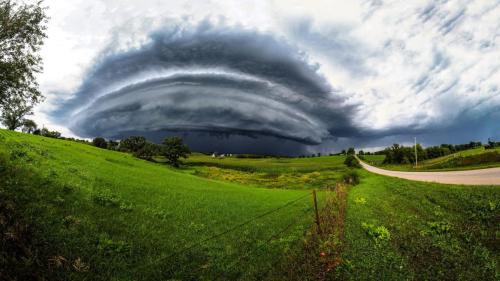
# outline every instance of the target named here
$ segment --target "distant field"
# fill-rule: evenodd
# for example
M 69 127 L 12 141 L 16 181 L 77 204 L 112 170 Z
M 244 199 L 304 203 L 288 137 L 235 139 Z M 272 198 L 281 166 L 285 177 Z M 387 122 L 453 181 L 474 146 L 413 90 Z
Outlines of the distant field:
M 229 279 L 243 278 L 252 280 L 271 269 L 281 259 L 283 252 L 292 247 L 301 239 L 312 223 L 311 198 L 309 191 L 256 188 L 230 183 L 205 179 L 171 169 L 164 165 L 138 160 L 126 154 L 101 149 L 73 142 L 23 134 L 0 130 L 0 147 L 2 166 L 9 165 L 15 170 L 8 174 L 0 168 L 2 195 L 19 204 L 15 212 L 36 226 L 38 242 L 50 244 L 45 257 L 40 262 L 49 265 L 55 257 L 62 262 L 55 275 L 62 279 L 119 280 L 197 279 L 203 276 L 219 276 Z M 223 235 L 190 248 L 193 244 L 223 232 L 249 220 L 249 223 Z M 78 260 L 84 264 L 82 272 L 75 271 L 71 266 Z M 253 219 L 273 210 L 277 210 L 259 219 Z M 295 203 L 280 209 L 283 205 L 298 199 Z
M 229 157 L 221 158 L 214 158 L 201 154 L 194 154 L 185 162 L 188 166 L 187 170 L 196 175 L 212 179 L 222 180 L 246 184 L 275 188 L 301 189 L 314 188 L 323 189 L 334 184 L 340 177 L 342 173 L 348 170 L 344 163 L 344 156 L 327 156 L 308 158 L 261 158 L 257 159 Z
M 500 167 L 500 148 L 490 149 L 486 149 L 483 147 L 477 148 L 462 151 L 441 157 L 426 160 L 418 162 L 418 168 L 414 168 L 414 164 L 403 164 L 399 165 L 393 164 L 383 164 L 384 155 L 364 155 L 365 161 L 370 164 L 391 170 L 408 171 L 431 171 L 464 170 Z

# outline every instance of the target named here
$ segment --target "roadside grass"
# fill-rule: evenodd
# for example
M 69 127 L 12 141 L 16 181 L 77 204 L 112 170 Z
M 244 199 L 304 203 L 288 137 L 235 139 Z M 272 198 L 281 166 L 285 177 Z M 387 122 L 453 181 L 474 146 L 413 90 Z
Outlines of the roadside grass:
M 383 164 L 384 155 L 363 155 L 365 161 L 369 164 L 390 170 L 405 171 L 442 171 L 465 170 L 500 167 L 500 148 L 486 149 L 482 147 L 461 151 L 448 155 L 419 162 L 418 168 L 415 168 L 414 164 Z
M 363 171 L 361 183 L 350 190 L 347 202 L 347 212 L 345 224 L 345 245 L 342 257 L 342 264 L 337 269 L 337 277 L 341 279 L 354 280 L 499 280 L 500 276 L 500 188 L 492 186 L 476 187 L 433 184 L 416 182 L 375 175 Z
M 320 212 L 320 232 L 315 223 L 303 240 L 302 247 L 298 248 L 287 256 L 266 279 L 279 281 L 288 280 L 295 280 L 299 281 L 312 280 L 336 280 L 338 276 L 336 269 L 342 262 L 342 253 L 344 245 L 344 236 L 347 194 L 350 186 L 340 183 L 326 193 L 326 203 L 324 207 Z
M 308 191 L 258 188 L 205 179 L 171 169 L 166 166 L 136 159 L 129 155 L 96 148 L 88 145 L 0 130 L 0 202 L 2 237 L 0 260 L 4 266 L 0 269 L 2 276 L 72 280 L 166 280 L 170 279 L 189 280 L 210 280 L 215 277 L 222 280 L 257 280 L 273 268 L 287 252 L 295 248 L 312 222 L 311 197 Z M 230 232 L 200 244 L 196 243 L 233 228 Z M 296 203 L 283 207 L 288 203 L 299 198 Z M 253 219 L 273 210 L 269 215 Z M 324 193 L 319 193 L 321 203 Z

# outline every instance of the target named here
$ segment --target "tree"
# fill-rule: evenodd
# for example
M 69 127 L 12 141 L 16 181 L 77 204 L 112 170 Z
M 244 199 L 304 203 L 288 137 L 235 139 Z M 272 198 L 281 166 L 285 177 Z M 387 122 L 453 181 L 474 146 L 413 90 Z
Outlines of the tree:
M 107 143 L 105 139 L 101 137 L 98 137 L 94 138 L 92 142 L 95 147 L 102 148 L 104 149 L 107 148 Z
M 146 142 L 144 146 L 140 149 L 138 151 L 134 152 L 134 156 L 136 157 L 150 161 L 153 159 L 153 156 L 157 155 L 159 151 L 158 146 L 158 145 L 148 142 Z
M 8 98 L 8 102 L 2 106 L 2 111 L 0 117 L 2 124 L 6 126 L 10 130 L 15 130 L 23 125 L 24 116 L 32 114 L 32 105 L 28 104 L 23 100 L 18 97 Z
M 41 60 L 39 53 L 40 49 L 43 44 L 43 40 L 46 36 L 45 32 L 47 23 L 46 8 L 42 7 L 42 1 L 32 4 L 20 4 L 16 1 L 6 0 L 0 0 L 0 109 L 2 112 L 2 122 L 8 124 L 9 129 L 18 128 L 24 115 L 30 113 L 33 106 L 42 100 L 42 96 L 39 90 L 35 75 L 42 71 Z
M 182 138 L 178 137 L 169 137 L 164 140 L 161 154 L 165 157 L 170 164 L 175 167 L 179 167 L 180 163 L 180 158 L 187 158 L 191 152 L 187 145 L 183 144 Z
M 347 155 L 354 155 L 355 153 L 355 149 L 352 147 L 350 147 L 347 151 Z
M 22 131 L 25 133 L 31 134 L 34 133 L 35 130 L 37 130 L 37 125 L 33 120 L 29 119 L 24 119 L 22 125 Z
M 132 152 L 136 152 L 140 150 L 146 144 L 146 140 L 145 137 L 141 136 L 130 136 L 120 142 L 120 150 L 123 150 Z
M 51 138 L 59 138 L 61 137 L 61 133 L 57 131 L 51 131 L 46 128 L 42 128 L 41 132 L 40 130 L 40 135 Z
M 109 140 L 107 144 L 107 149 L 112 150 L 117 150 L 117 149 L 119 145 L 119 143 L 117 141 Z
M 344 163 L 346 166 L 351 167 L 357 168 L 361 168 L 361 164 L 359 162 L 354 156 L 353 154 L 348 154 L 348 155 L 345 160 Z

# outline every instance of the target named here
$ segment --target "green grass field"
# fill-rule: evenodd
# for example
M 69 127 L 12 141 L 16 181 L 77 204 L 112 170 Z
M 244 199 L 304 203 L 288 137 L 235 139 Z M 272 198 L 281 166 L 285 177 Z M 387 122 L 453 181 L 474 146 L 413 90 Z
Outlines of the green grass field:
M 343 255 L 344 263 L 340 270 L 342 278 L 352 280 L 499 280 L 500 273 L 500 188 L 496 186 L 472 187 L 422 183 L 381 176 L 375 176 L 363 171 L 362 182 L 350 190 L 347 204 L 348 208 L 345 224 L 346 245 Z
M 239 183 L 249 185 L 274 188 L 301 189 L 313 188 L 322 189 L 334 185 L 339 179 L 342 174 L 348 170 L 343 164 L 344 156 L 328 156 L 309 158 L 261 158 L 257 159 L 245 158 L 228 157 L 221 159 L 201 154 L 195 154 L 186 161 L 187 166 L 186 170 L 191 173 L 202 177 Z
M 0 130 L 0 150 L 3 156 L 1 166 L 11 166 L 2 173 L 2 195 L 10 196 L 13 202 L 19 201 L 15 211 L 38 228 L 38 242 L 51 244 L 42 260 L 35 261 L 43 268 L 52 263 L 61 264 L 55 272 L 56 276 L 72 279 L 103 280 L 153 280 L 174 278 L 188 280 L 220 275 L 228 279 L 240 278 L 254 280 L 272 268 L 286 251 L 302 238 L 312 221 L 311 200 L 309 191 L 255 188 L 237 184 L 205 179 L 174 170 L 165 165 L 138 160 L 127 154 L 99 149 L 84 144 L 17 133 Z M 178 251 L 284 205 L 301 197 L 298 202 L 258 219 L 222 236 L 178 253 Z M 72 266 L 78 260 L 89 268 L 78 273 Z M 250 257 L 243 257 L 250 252 L 254 252 Z M 33 218 L 33 214 L 39 214 L 38 218 Z M 237 262 L 240 257 L 244 258 L 241 262 Z
M 181 169 L 173 169 L 162 163 L 152 163 L 137 159 L 127 154 L 100 149 L 88 145 L 0 130 L 0 221 L 2 244 L 0 260 L 9 273 L 21 280 L 37 275 L 50 280 L 476 280 L 500 280 L 500 188 L 492 186 L 472 187 L 421 183 L 385 177 L 358 170 L 362 183 L 352 186 L 336 185 L 347 170 L 342 156 L 328 156 L 312 158 L 234 158 L 216 159 L 200 154 L 193 154 Z M 315 235 L 310 188 L 321 189 L 319 196 L 323 234 Z
M 408 171 L 440 171 L 463 170 L 478 169 L 500 167 L 500 154 L 500 148 L 490 149 L 486 149 L 482 147 L 461 151 L 448 155 L 419 162 L 418 168 L 415 168 L 414 164 L 403 164 L 399 165 L 395 164 L 383 164 L 384 155 L 363 155 L 364 158 L 367 163 L 387 169 L 391 170 Z

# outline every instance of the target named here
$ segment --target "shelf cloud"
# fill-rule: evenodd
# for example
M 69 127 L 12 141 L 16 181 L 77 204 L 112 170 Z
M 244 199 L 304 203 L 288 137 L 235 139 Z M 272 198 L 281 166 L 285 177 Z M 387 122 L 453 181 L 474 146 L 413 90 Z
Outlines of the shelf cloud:
M 355 107 L 347 104 L 318 72 L 318 67 L 310 63 L 301 51 L 272 35 L 244 29 L 214 26 L 208 20 L 195 25 L 178 25 L 152 32 L 146 44 L 135 49 L 119 52 L 108 52 L 96 63 L 73 98 L 64 105 L 57 114 L 61 119 L 72 120 L 69 126 L 76 134 L 86 137 L 101 136 L 112 138 L 120 138 L 133 132 L 151 136 L 167 132 L 195 135 L 190 141 L 196 147 L 195 138 L 224 135 L 228 139 L 235 135 L 257 139 L 262 136 L 293 141 L 298 144 L 317 145 L 328 139 L 340 137 L 351 137 L 359 133 L 350 121 Z
M 70 4 L 62 0 L 51 1 L 49 35 L 44 51 L 45 70 L 39 82 L 48 101 L 39 110 L 48 120 L 36 121 L 58 125 L 79 137 L 101 136 L 118 139 L 131 134 L 142 134 L 157 142 L 168 135 L 182 135 L 195 150 L 292 154 L 338 151 L 349 145 L 360 147 L 379 147 L 398 142 L 411 142 L 416 135 L 424 145 L 467 142 L 474 140 L 500 139 L 500 46 L 500 1 L 403 1 L 391 3 L 383 1 L 314 1 L 287 0 L 233 2 L 214 0 L 208 2 L 143 0 L 139 6 L 135 0 L 86 1 L 80 0 Z

